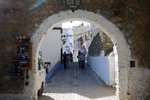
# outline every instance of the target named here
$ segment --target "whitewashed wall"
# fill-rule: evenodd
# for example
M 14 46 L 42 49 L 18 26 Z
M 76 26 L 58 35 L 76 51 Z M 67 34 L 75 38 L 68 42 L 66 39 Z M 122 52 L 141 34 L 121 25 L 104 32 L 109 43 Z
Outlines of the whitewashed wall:
M 62 46 L 61 35 L 60 30 L 52 30 L 48 32 L 41 44 L 40 51 L 42 51 L 43 54 L 42 57 L 45 63 L 46 62 L 51 62 L 51 64 L 50 69 L 54 67 L 57 62 L 60 61 L 61 51 L 61 44 Z
M 114 88 L 116 84 L 115 79 L 115 69 L 116 65 L 115 58 L 115 53 L 114 52 L 110 52 L 107 56 L 108 57 L 109 65 L 110 79 L 110 86 L 114 86 Z
M 92 68 L 92 70 L 96 72 L 96 73 L 105 83 L 107 85 L 111 86 L 115 84 L 115 64 L 114 55 L 112 54 L 107 55 L 109 56 L 104 56 L 104 51 L 102 51 L 100 56 L 88 56 L 87 61 L 88 65 Z

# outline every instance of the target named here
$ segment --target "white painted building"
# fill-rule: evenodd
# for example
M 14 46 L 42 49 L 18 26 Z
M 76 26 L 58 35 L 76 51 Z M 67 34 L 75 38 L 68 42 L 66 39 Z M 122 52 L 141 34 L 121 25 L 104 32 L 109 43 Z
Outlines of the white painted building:
M 99 56 L 88 56 L 87 61 L 88 64 L 97 75 L 104 81 L 106 85 L 113 86 L 115 86 L 116 85 L 115 80 L 115 68 L 116 66 L 115 61 L 115 57 L 114 52 L 112 52 L 106 56 L 104 56 L 104 52 L 103 50 Z
M 63 29 L 62 38 L 63 41 L 65 41 L 65 45 L 64 43 L 62 47 L 63 49 L 63 54 L 64 52 L 68 53 L 72 52 L 73 54 L 73 29 L 71 28 L 65 28 L 67 29 Z
M 41 44 L 40 51 L 42 51 L 42 57 L 45 63 L 46 62 L 51 62 L 51 64 L 49 70 L 53 68 L 58 61 L 60 61 L 61 55 L 61 48 L 62 44 L 61 37 L 61 31 L 59 30 L 52 30 L 48 32 Z

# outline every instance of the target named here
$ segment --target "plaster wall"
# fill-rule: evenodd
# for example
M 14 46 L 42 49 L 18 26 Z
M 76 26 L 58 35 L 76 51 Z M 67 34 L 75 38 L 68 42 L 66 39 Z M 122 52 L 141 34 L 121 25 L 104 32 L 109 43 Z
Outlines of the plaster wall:
M 87 62 L 89 66 L 94 70 L 92 71 L 95 71 L 98 76 L 104 81 L 106 85 L 113 86 L 115 85 L 115 60 L 113 54 L 107 55 L 109 56 L 104 56 L 104 51 L 102 51 L 100 55 L 101 56 L 88 56 Z
M 62 46 L 61 35 L 60 30 L 52 30 L 48 32 L 41 44 L 40 51 L 42 51 L 42 57 L 45 63 L 46 62 L 51 62 L 50 69 L 52 69 L 59 60 L 60 62 L 61 52 L 61 44 Z
M 115 54 L 114 51 L 111 52 L 107 55 L 105 56 L 108 57 L 109 65 L 110 81 L 110 85 L 114 87 L 115 87 L 116 83 L 115 78 L 115 71 L 117 66 L 116 65 L 117 62 L 115 60 Z
M 102 51 L 100 56 L 88 56 L 87 62 L 89 66 L 94 70 L 92 71 L 95 71 L 98 76 L 105 82 L 105 84 L 110 86 L 111 85 L 110 82 L 110 76 L 109 69 L 110 71 L 109 64 L 108 57 L 104 57 L 104 52 Z

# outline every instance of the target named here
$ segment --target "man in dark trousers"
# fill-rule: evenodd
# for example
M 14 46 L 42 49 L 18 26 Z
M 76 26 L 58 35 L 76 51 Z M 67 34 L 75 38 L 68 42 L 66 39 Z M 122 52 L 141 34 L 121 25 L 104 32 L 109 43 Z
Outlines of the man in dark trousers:
M 66 52 L 64 52 L 63 57 L 64 69 L 66 69 L 66 67 L 67 57 Z
M 81 65 L 82 71 L 84 69 L 85 65 L 85 54 L 83 53 L 81 53 Z

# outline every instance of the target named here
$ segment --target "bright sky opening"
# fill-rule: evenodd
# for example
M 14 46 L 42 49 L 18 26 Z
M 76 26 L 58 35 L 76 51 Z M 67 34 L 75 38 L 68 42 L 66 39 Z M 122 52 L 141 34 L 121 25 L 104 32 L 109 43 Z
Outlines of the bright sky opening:
M 80 26 L 83 22 L 83 26 L 90 26 L 90 23 L 81 21 L 68 21 L 64 23 L 62 23 L 62 27 L 63 29 L 66 28 L 70 28 L 74 26 Z

